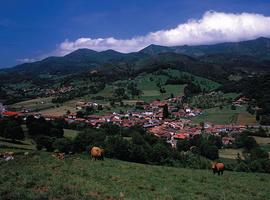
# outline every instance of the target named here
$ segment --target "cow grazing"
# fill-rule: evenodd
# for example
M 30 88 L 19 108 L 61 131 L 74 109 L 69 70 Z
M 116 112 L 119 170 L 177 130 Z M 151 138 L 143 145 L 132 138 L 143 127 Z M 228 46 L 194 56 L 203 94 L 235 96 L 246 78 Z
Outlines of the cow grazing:
M 104 160 L 104 149 L 97 147 L 93 147 L 91 150 L 90 154 L 91 153 L 92 160 L 93 159 L 98 160 L 96 159 L 100 160 Z
M 225 167 L 224 163 L 218 162 L 213 162 L 212 165 L 212 169 L 214 174 L 217 173 L 219 174 L 217 175 L 223 175 L 223 170 L 224 172 Z

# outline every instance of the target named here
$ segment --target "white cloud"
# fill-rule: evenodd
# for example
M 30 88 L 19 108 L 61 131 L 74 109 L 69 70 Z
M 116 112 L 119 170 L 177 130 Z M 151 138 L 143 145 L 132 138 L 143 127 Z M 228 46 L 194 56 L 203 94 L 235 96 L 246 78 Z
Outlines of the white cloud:
M 23 63 L 29 63 L 34 62 L 37 60 L 33 58 L 21 58 L 16 60 L 18 61 L 16 62 Z
M 198 20 L 194 19 L 190 19 L 186 23 L 180 24 L 175 28 L 167 30 L 162 30 L 148 33 L 144 36 L 139 36 L 128 39 L 116 39 L 112 37 L 106 38 L 80 38 L 74 41 L 66 40 L 59 45 L 56 51 L 57 55 L 64 55 L 80 48 L 87 48 L 99 51 L 109 49 L 113 49 L 122 52 L 128 52 L 137 51 L 151 44 L 170 46 L 179 45 L 187 45 L 210 44 L 222 42 L 232 42 L 253 39 L 260 37 L 270 37 L 270 17 L 259 14 L 251 13 L 242 13 L 238 14 L 209 11 L 204 14 L 202 18 Z

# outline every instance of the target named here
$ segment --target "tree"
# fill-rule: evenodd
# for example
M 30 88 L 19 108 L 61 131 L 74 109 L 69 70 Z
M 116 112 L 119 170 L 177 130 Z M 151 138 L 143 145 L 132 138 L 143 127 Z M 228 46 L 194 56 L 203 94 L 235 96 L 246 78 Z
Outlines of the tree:
M 14 121 L 7 121 L 5 127 L 4 132 L 3 130 L 3 134 L 2 136 L 8 139 L 10 139 L 14 141 L 16 140 L 20 140 L 24 139 L 24 133 L 21 126 L 17 123 Z
M 246 136 L 248 137 L 244 137 L 243 139 L 243 143 L 244 147 L 247 151 L 249 151 L 254 148 L 258 146 L 258 145 L 255 139 L 252 137 Z
M 120 98 L 124 96 L 125 94 L 125 89 L 120 87 L 121 88 L 116 88 L 114 91 L 114 96 L 116 97 L 120 97 Z
M 28 132 L 31 136 L 44 135 L 49 135 L 49 132 L 52 126 L 50 122 L 48 122 L 42 117 L 38 118 L 40 119 L 35 119 L 31 121 L 29 121 L 28 128 Z
M 163 118 L 168 118 L 169 116 L 168 106 L 166 103 L 163 107 Z
M 268 152 L 263 150 L 259 147 L 254 147 L 256 148 L 251 149 L 250 154 L 250 158 L 251 160 L 262 159 L 268 159 L 269 157 Z
M 188 151 L 190 149 L 189 142 L 187 139 L 182 139 L 177 141 L 177 145 L 175 146 L 177 146 L 177 150 L 180 151 Z
M 53 149 L 57 149 L 59 152 L 68 153 L 72 150 L 72 141 L 70 139 L 66 138 L 59 138 L 55 140 L 52 145 Z
M 118 135 L 114 135 L 116 136 L 111 136 L 107 137 L 106 141 L 105 142 L 106 150 L 106 154 L 108 157 L 115 158 L 122 160 L 128 160 L 129 158 L 129 145 L 128 141 L 124 139 L 120 136 Z
M 131 144 L 130 147 L 129 153 L 129 157 L 130 161 L 141 163 L 146 163 L 147 157 L 146 151 L 145 148 L 144 149 L 142 145 L 135 144 Z
M 209 159 L 214 160 L 218 159 L 219 158 L 219 154 L 218 149 L 215 145 L 208 144 L 206 143 L 202 145 L 201 148 L 201 155 L 204 156 Z
M 64 130 L 63 129 L 51 128 L 48 135 L 53 137 L 62 138 L 64 135 Z
M 94 128 L 89 128 L 84 131 L 79 133 L 75 138 L 73 142 L 73 150 L 76 152 L 81 152 L 87 150 L 89 150 L 89 147 L 96 146 L 104 146 L 104 142 L 106 137 L 105 133 L 101 130 L 93 129 Z
M 121 134 L 120 133 L 120 126 L 117 125 L 112 123 L 113 122 L 110 122 L 102 124 L 100 128 L 102 128 L 106 134 L 111 135 Z
M 50 152 L 54 150 L 53 147 L 53 143 L 55 140 L 55 138 L 47 136 L 41 135 L 39 137 L 38 135 L 35 139 L 36 143 L 36 147 L 39 151 L 40 150 L 44 148 L 48 151 Z
M 157 163 L 165 163 L 170 157 L 170 153 L 168 149 L 164 144 L 159 142 L 160 143 L 155 144 L 153 147 L 151 157 L 151 161 Z

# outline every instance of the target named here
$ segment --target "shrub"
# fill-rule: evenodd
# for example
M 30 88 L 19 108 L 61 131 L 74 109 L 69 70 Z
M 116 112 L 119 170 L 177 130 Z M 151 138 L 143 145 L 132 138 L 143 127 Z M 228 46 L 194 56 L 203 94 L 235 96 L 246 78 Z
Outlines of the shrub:
M 234 169 L 234 171 L 241 172 L 250 172 L 250 168 L 249 167 L 246 163 L 242 162 L 239 162 Z
M 15 121 L 9 120 L 11 121 L 6 121 L 2 132 L 1 135 L 6 138 L 9 139 L 14 140 L 12 141 L 18 140 L 20 140 L 24 139 L 24 133 L 20 125 L 21 124 L 19 124 Z
M 50 151 L 50 152 L 54 150 L 53 148 L 53 144 L 55 140 L 55 138 L 47 136 L 39 136 L 35 138 L 36 142 L 36 147 L 39 151 L 40 150 L 44 148 L 48 151 Z
M 128 160 L 129 158 L 129 145 L 128 141 L 122 138 L 121 136 L 117 135 L 115 136 L 111 136 L 107 137 L 106 142 L 105 140 L 106 154 L 107 156 L 112 158 L 116 158 L 122 160 Z
M 73 151 L 77 152 L 81 152 L 86 150 L 91 146 L 104 146 L 104 143 L 106 136 L 102 130 L 92 129 L 94 128 L 89 128 L 84 131 L 79 133 L 75 138 L 73 144 Z
M 70 139 L 66 138 L 57 138 L 53 143 L 52 145 L 53 149 L 57 149 L 59 152 L 68 153 L 72 150 L 72 141 Z

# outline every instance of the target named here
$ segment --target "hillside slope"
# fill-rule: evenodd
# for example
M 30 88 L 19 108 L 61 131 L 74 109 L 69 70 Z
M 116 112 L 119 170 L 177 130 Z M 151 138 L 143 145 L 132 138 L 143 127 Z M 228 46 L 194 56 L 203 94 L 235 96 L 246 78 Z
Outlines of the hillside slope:
M 145 53 L 150 55 L 154 55 L 159 53 L 170 52 L 178 53 L 187 55 L 192 56 L 199 56 L 213 54 L 232 54 L 241 55 L 252 56 L 264 59 L 270 59 L 270 39 L 268 38 L 261 37 L 254 40 L 245 41 L 237 42 L 230 42 L 208 45 L 204 45 L 190 46 L 186 45 L 182 46 L 176 46 L 170 47 L 155 45 L 151 45 L 141 50 L 142 53 Z
M 239 173 L 226 171 L 223 176 L 214 176 L 210 171 L 154 166 L 138 164 L 108 159 L 104 161 L 91 161 L 88 155 L 81 156 L 75 155 L 64 160 L 59 160 L 53 157 L 49 154 L 44 152 L 26 156 L 18 156 L 12 161 L 0 163 L 0 193 L 1 199 L 233 199 L 269 199 L 270 193 L 269 189 L 270 183 L 270 175 L 264 174 Z

